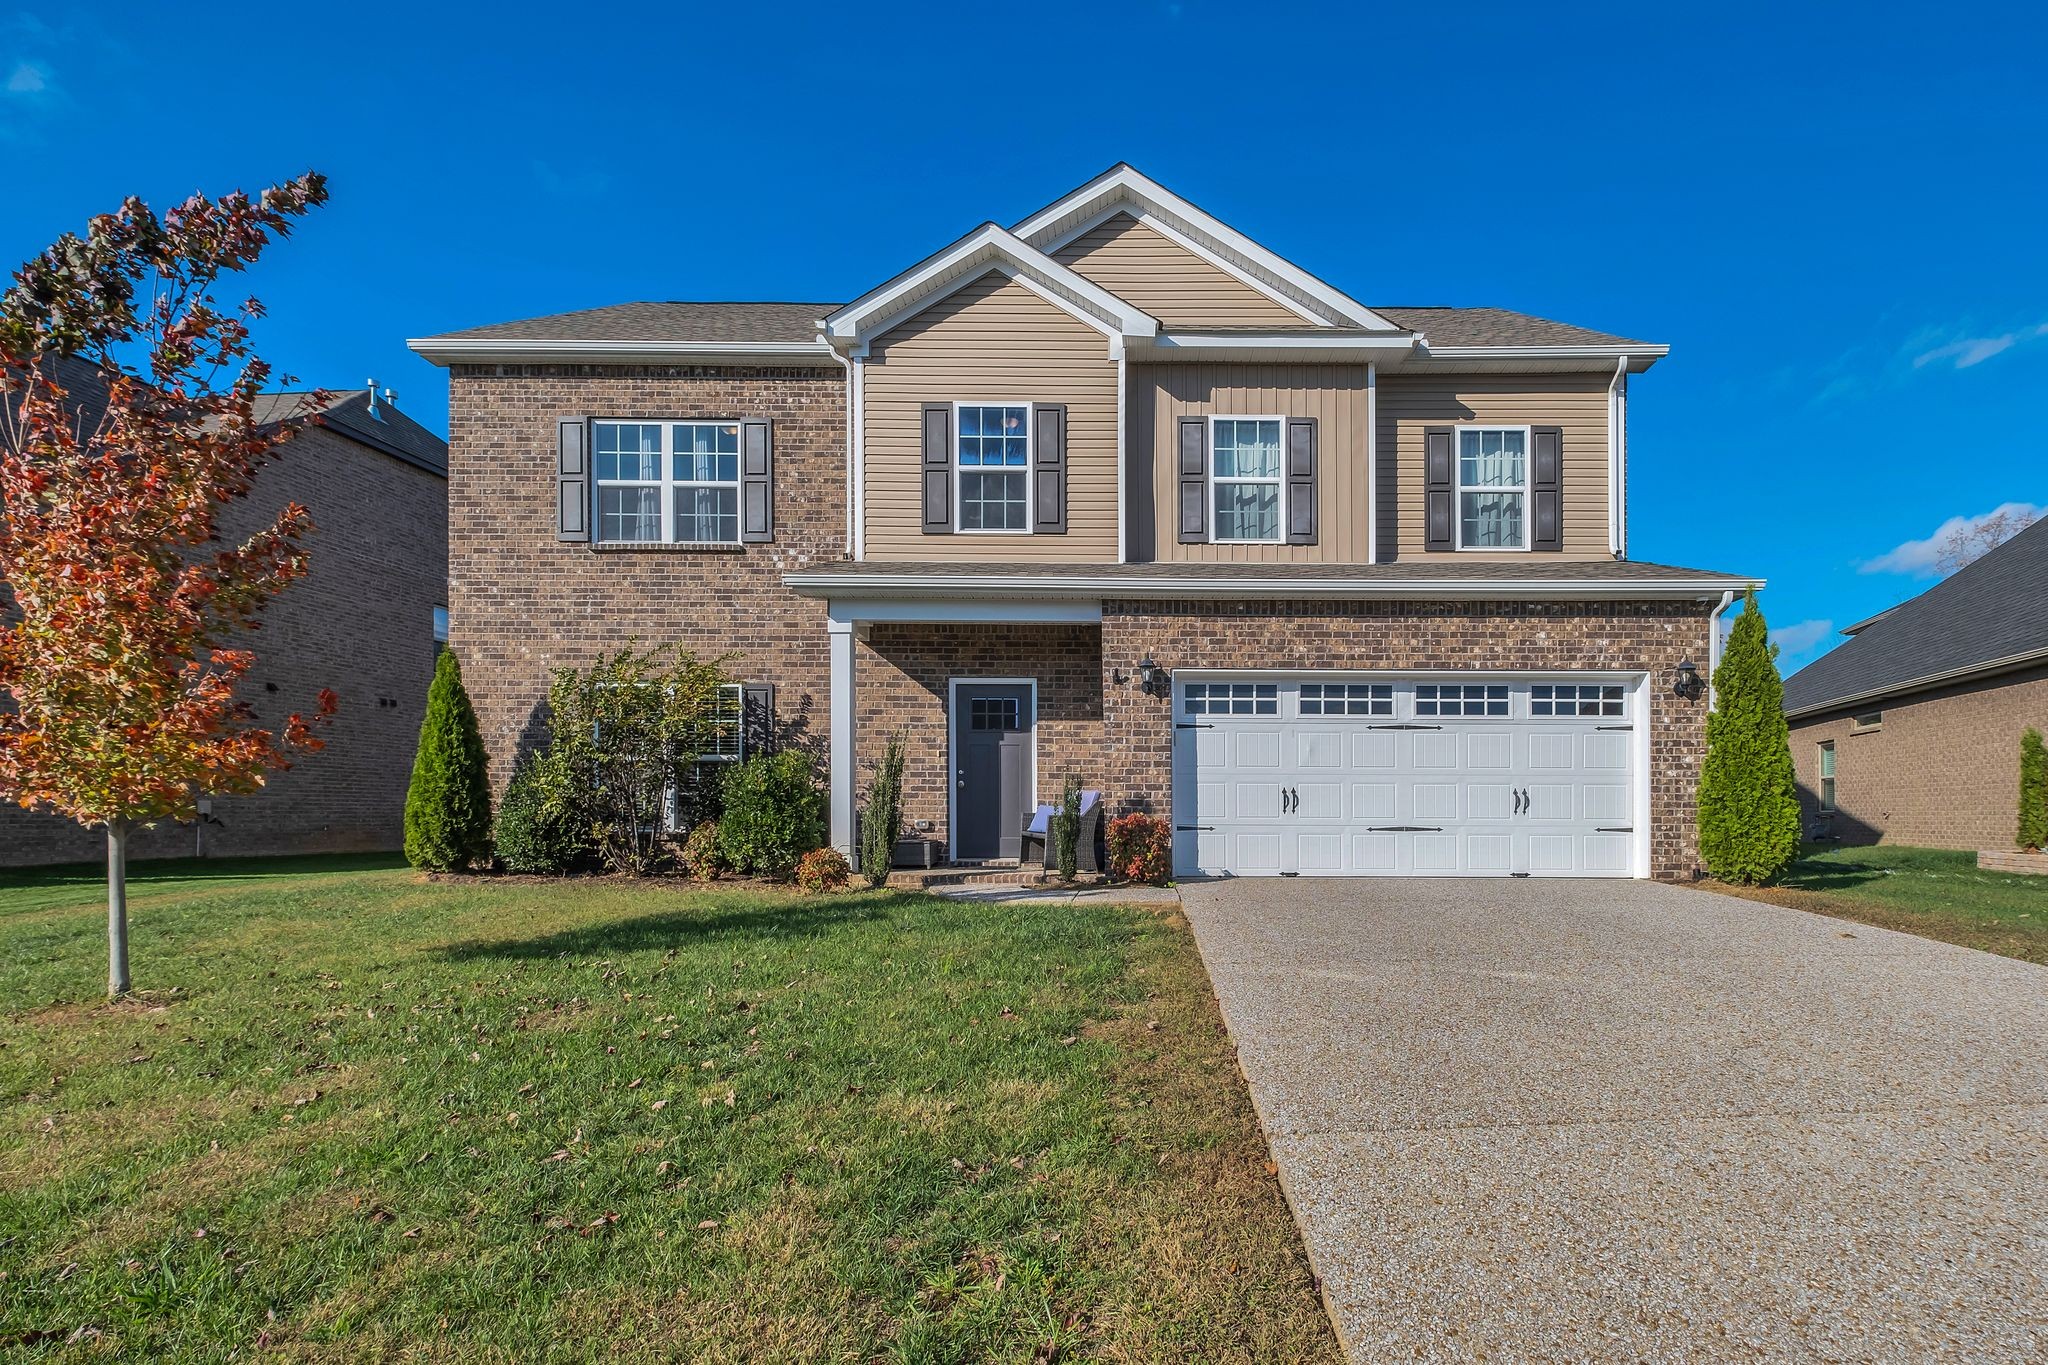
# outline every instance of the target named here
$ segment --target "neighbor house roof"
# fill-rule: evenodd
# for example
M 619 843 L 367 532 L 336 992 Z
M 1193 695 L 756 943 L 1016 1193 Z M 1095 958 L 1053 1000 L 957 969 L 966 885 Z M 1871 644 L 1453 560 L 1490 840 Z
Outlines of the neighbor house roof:
M 448 467 L 446 442 L 387 401 L 371 407 L 369 389 L 328 390 L 325 403 L 318 408 L 319 425 L 412 465 L 445 477 Z M 254 412 L 259 422 L 280 421 L 290 417 L 308 415 L 307 391 L 267 393 L 259 395 Z
M 1979 676 L 2048 659 L 2048 520 L 2041 521 L 1913 599 L 1856 625 L 1854 636 L 1785 681 L 1785 712 L 1795 717 Z
M 1015 594 L 1105 598 L 1170 597 L 1356 598 L 1457 597 L 1475 600 L 1540 597 L 1672 598 L 1711 597 L 1761 584 L 1759 580 L 1687 568 L 1634 561 L 1562 560 L 1533 568 L 1526 558 L 1513 561 L 1415 560 L 1381 564 L 1170 562 L 1105 564 L 857 561 L 818 566 L 784 576 L 786 585 L 812 596 L 896 595 L 982 597 Z

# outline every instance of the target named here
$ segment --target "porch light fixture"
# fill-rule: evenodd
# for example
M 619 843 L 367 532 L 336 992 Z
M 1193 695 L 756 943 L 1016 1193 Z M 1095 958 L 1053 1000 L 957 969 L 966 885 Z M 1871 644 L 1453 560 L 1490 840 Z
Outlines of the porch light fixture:
M 1148 654 L 1139 665 L 1139 678 L 1142 691 L 1149 695 L 1154 694 L 1160 689 L 1164 679 L 1164 672 Z
M 1704 693 L 1704 683 L 1694 663 L 1689 659 L 1678 663 L 1672 690 L 1676 696 L 1690 700 L 1698 699 Z

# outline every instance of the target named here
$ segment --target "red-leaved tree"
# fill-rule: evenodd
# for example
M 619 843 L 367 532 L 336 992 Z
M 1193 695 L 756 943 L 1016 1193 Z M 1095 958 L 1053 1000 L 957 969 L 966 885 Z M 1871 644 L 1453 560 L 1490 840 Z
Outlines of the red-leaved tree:
M 21 266 L 0 305 L 0 584 L 0 797 L 107 830 L 110 995 L 128 992 L 125 863 L 129 831 L 165 819 L 195 819 L 201 795 L 251 793 L 296 753 L 320 748 L 312 726 L 333 713 L 334 693 L 322 689 L 314 721 L 295 713 L 276 731 L 260 726 L 235 690 L 253 663 L 248 636 L 268 600 L 306 571 L 307 509 L 290 503 L 267 528 L 229 545 L 217 525 L 322 396 L 287 414 L 257 411 L 271 369 L 250 351 L 249 324 L 263 312 L 257 299 L 223 308 L 211 292 L 223 275 L 244 270 L 300 216 L 326 200 L 324 177 L 311 173 L 257 195 L 195 196 L 159 216 L 134 197 Z

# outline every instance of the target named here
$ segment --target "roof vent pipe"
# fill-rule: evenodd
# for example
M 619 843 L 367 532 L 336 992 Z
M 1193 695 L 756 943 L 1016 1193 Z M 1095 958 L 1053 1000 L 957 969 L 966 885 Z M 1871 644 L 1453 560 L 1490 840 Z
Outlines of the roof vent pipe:
M 383 391 L 383 402 L 385 406 L 395 410 L 397 406 L 396 396 L 394 391 L 387 386 Z
M 368 400 L 368 415 L 374 420 L 382 421 L 382 417 L 378 405 L 378 393 L 377 382 L 373 376 L 366 380 Z

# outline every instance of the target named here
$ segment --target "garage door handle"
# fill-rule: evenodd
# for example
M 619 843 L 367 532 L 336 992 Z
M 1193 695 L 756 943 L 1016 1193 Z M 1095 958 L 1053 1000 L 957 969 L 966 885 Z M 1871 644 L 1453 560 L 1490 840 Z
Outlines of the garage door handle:
M 1596 730 L 1603 731 L 1631 731 L 1633 728 L 1632 724 L 1604 724 L 1596 727 Z
M 1212 723 L 1175 722 L 1175 729 L 1194 729 L 1215 728 Z
M 1434 731 L 1443 729 L 1441 725 L 1421 723 L 1391 723 L 1370 725 L 1366 728 L 1377 730 L 1399 730 L 1403 731 L 1426 730 Z
M 1176 831 L 1194 831 L 1205 832 L 1212 831 L 1214 827 L 1198 825 L 1177 825 L 1174 827 Z
M 1595 832 L 1613 832 L 1632 833 L 1634 827 L 1596 827 Z
M 1368 832 L 1441 832 L 1443 827 L 1434 827 L 1401 825 L 1399 826 L 1390 826 L 1368 827 Z

